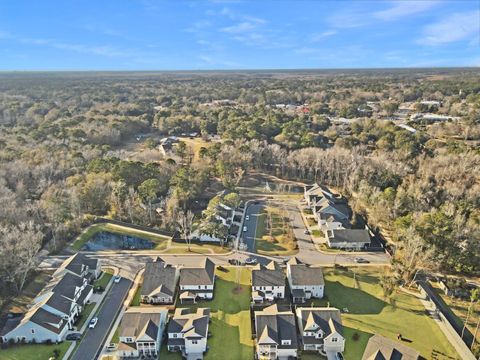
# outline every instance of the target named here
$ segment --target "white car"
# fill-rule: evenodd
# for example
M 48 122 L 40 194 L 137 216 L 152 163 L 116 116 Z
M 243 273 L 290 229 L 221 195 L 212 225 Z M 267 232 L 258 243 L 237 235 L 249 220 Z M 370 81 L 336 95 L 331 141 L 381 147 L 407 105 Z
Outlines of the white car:
M 243 228 L 243 232 L 246 232 L 247 230 L 247 226 L 244 226 Z
M 121 276 L 117 275 L 115 276 L 114 277 L 114 283 L 119 283 L 121 279 Z
M 245 220 L 248 221 L 249 219 L 249 215 L 246 215 Z
M 98 317 L 95 317 L 91 319 L 89 323 L 89 328 L 93 329 L 94 328 L 95 328 L 98 322 Z

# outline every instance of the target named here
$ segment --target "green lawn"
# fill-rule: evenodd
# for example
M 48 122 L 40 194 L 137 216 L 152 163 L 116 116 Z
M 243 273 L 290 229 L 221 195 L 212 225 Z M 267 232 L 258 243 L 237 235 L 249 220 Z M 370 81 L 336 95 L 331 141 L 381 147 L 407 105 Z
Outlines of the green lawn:
M 70 342 L 64 342 L 57 345 L 33 344 L 27 344 L 15 346 L 7 349 L 0 350 L 0 360 L 47 360 L 54 355 L 54 351 L 56 348 L 59 352 L 59 356 L 55 359 L 61 359 L 67 350 L 70 345 Z
M 141 287 L 141 283 L 139 283 L 139 284 L 134 295 L 130 304 L 130 306 L 140 306 L 140 299 Z
M 227 267 L 225 272 L 217 269 L 216 273 L 217 277 L 215 284 L 214 300 L 201 302 L 192 307 L 207 307 L 211 309 L 212 320 L 209 329 L 213 336 L 208 339 L 209 350 L 205 355 L 205 360 L 214 359 L 253 359 L 254 343 L 251 337 L 251 326 L 249 309 L 250 301 L 250 283 L 251 273 L 249 269 L 238 267 Z
M 104 288 L 105 289 L 113 275 L 112 272 L 107 270 L 108 271 L 104 271 L 99 279 L 94 282 L 93 286 L 95 287 L 100 286 Z
M 195 242 L 190 245 L 190 252 L 188 250 L 188 245 L 184 242 L 176 241 L 172 241 L 171 246 L 173 247 L 164 252 L 166 253 L 194 253 L 207 254 L 212 252 L 220 254 L 229 252 L 230 250 L 227 246 L 223 247 L 223 248 L 219 245 L 208 243 L 201 243 Z
M 100 232 L 108 232 L 116 234 L 133 236 L 152 241 L 156 244 L 155 249 L 160 250 L 165 249 L 170 241 L 170 237 L 157 234 L 146 231 L 138 230 L 127 227 L 114 224 L 106 223 L 102 223 L 98 224 L 94 224 L 89 227 L 83 232 L 77 238 L 72 245 L 72 249 L 79 251 L 87 241 L 91 238 L 96 234 Z
M 280 209 L 272 207 L 268 207 L 261 212 L 257 219 L 255 238 L 255 248 L 257 253 L 268 255 L 292 255 L 297 253 L 299 251 L 295 247 L 295 242 L 289 235 L 284 233 L 283 221 L 280 213 Z M 267 212 L 271 212 L 272 226 L 272 239 L 269 238 L 266 228 L 267 226 Z
M 313 236 L 320 237 L 323 235 L 321 231 L 317 229 L 313 230 L 312 229 L 311 233 Z
M 92 311 L 96 304 L 97 303 L 88 303 L 84 308 L 78 320 L 76 325 L 77 329 L 80 329 L 88 318 L 88 317 Z
M 325 270 L 325 278 L 326 282 L 325 289 L 326 298 L 318 301 L 319 305 L 325 306 L 329 304 L 340 309 L 347 308 L 349 312 L 342 314 L 342 318 L 347 341 L 345 352 L 345 357 L 350 360 L 361 359 L 365 347 L 369 337 L 376 333 L 396 340 L 396 334 L 401 333 L 403 337 L 411 341 L 408 345 L 420 351 L 423 357 L 430 359 L 434 349 L 453 359 L 459 359 L 455 351 L 433 319 L 426 315 L 423 306 L 417 298 L 399 291 L 394 294 L 390 302 L 385 302 L 378 280 L 382 270 L 375 270 L 363 268 L 353 268 L 356 273 L 356 283 L 353 278 L 353 272 L 330 269 Z M 353 335 L 356 331 L 359 337 L 357 341 L 353 340 Z

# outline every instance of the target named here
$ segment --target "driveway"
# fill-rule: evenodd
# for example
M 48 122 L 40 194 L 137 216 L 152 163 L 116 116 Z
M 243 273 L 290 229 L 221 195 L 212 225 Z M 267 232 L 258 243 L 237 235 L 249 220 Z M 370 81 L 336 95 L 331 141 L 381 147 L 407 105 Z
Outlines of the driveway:
M 99 312 L 97 315 L 99 320 L 96 327 L 92 329 L 87 328 L 86 333 L 77 349 L 71 359 L 74 360 L 89 360 L 96 359 L 98 354 L 101 350 L 107 335 L 117 315 L 121 308 L 130 288 L 132 281 L 123 277 L 120 282 L 113 285 L 113 286 L 106 296 Z

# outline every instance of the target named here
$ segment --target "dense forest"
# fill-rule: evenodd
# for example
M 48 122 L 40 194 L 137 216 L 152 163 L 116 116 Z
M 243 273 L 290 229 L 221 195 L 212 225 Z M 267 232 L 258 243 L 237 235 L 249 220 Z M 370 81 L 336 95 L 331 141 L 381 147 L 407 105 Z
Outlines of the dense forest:
M 337 189 L 348 196 L 355 212 L 365 217 L 371 226 L 379 230 L 401 255 L 394 259 L 402 268 L 423 266 L 433 270 L 471 275 L 480 273 L 480 75 L 479 69 L 437 70 L 415 70 L 391 71 L 196 73 L 0 73 L 0 287 L 20 291 L 39 254 L 58 251 L 97 215 L 135 223 L 171 229 L 177 226 L 178 213 L 191 208 L 213 187 L 233 188 L 247 172 L 259 171 L 290 179 L 322 183 Z M 404 123 L 417 131 L 409 131 L 397 125 L 394 113 L 406 102 L 413 104 L 415 111 L 452 116 L 446 121 L 410 120 Z M 197 154 L 182 141 L 167 156 L 158 150 L 161 138 L 180 135 L 203 140 Z M 424 104 L 425 100 L 442 104 L 433 108 Z M 412 253 L 419 255 L 406 259 Z

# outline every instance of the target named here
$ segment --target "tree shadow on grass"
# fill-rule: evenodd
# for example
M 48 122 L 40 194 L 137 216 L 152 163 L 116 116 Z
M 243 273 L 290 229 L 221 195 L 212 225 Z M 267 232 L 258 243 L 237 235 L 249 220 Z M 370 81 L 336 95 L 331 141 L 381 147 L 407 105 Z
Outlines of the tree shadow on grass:
M 348 309 L 348 313 L 357 314 L 379 314 L 388 304 L 364 291 L 346 286 L 338 281 L 333 282 L 331 281 L 326 281 L 325 293 L 330 305 L 338 308 L 341 310 L 345 308 Z

